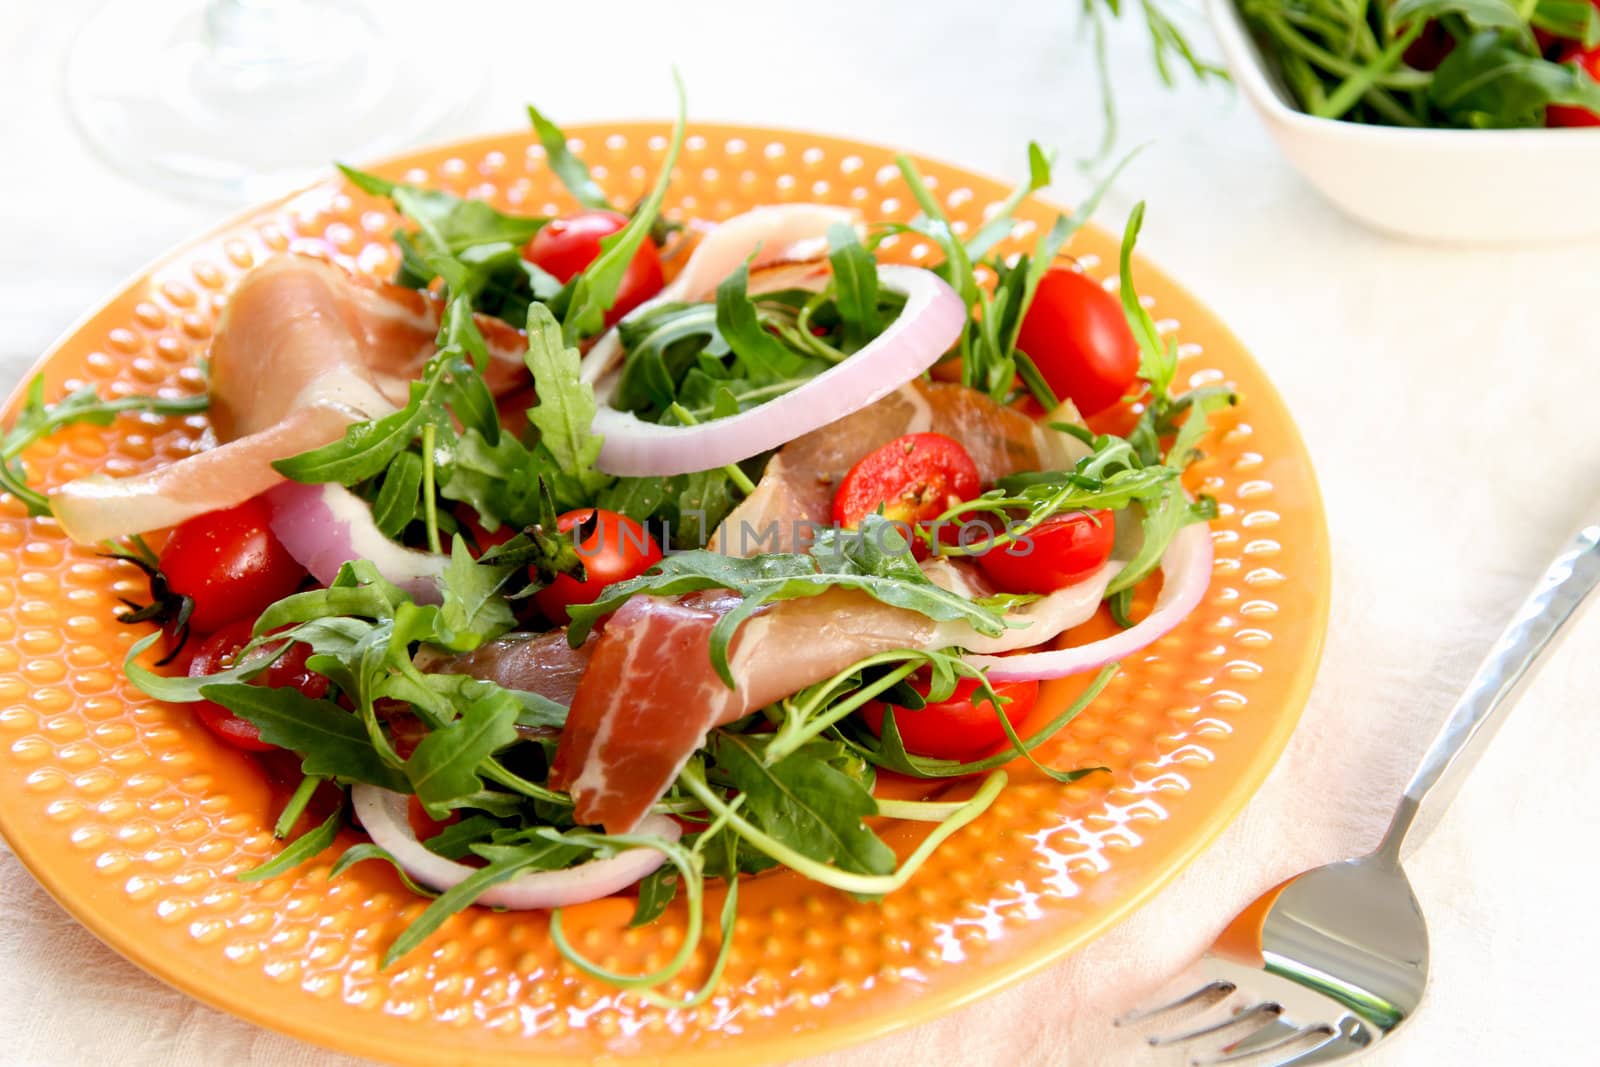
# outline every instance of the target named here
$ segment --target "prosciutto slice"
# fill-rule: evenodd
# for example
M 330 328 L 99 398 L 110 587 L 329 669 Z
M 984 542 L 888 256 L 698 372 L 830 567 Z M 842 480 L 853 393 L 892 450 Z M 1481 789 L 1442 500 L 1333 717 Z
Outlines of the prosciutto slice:
M 283 481 L 271 462 L 338 440 L 351 423 L 383 416 L 405 400 L 409 382 L 432 354 L 439 313 L 438 301 L 410 290 L 355 279 L 330 264 L 302 257 L 279 257 L 247 273 L 230 299 L 211 346 L 212 396 L 210 419 L 219 445 L 153 471 L 121 480 L 95 474 L 66 484 L 55 492 L 52 509 L 68 534 L 82 543 L 165 528 L 202 513 L 238 504 Z M 506 389 L 515 385 L 522 358 L 515 331 L 503 323 L 479 317 L 492 341 L 491 385 Z
M 954 438 L 972 455 L 983 484 L 1018 471 L 1063 468 L 1083 453 L 1077 440 L 1042 426 L 1018 411 L 996 404 L 983 394 L 956 384 L 915 381 L 873 404 L 787 444 L 773 456 L 754 492 L 732 511 L 712 537 L 710 548 L 733 555 L 749 556 L 765 552 L 803 551 L 807 546 L 807 526 L 827 526 L 831 520 L 831 504 L 839 481 L 862 456 L 903 434 L 932 431 Z
M 1120 565 L 1111 564 L 1089 579 L 1024 606 L 1011 619 L 1015 627 L 996 637 L 983 636 L 962 623 L 939 623 L 917 613 L 888 606 L 855 591 L 832 589 L 818 596 L 775 603 L 745 623 L 734 640 L 730 666 L 736 685 L 731 689 L 716 675 L 709 658 L 709 637 L 714 624 L 739 601 L 727 592 L 707 592 L 674 599 L 640 596 L 630 599 L 609 619 L 577 688 L 552 768 L 551 785 L 571 791 L 580 823 L 603 825 L 608 832 L 625 832 L 638 825 L 713 729 L 825 679 L 872 654 L 894 650 L 961 647 L 993 654 L 1042 643 L 1087 620 L 1098 608 L 1108 581 Z M 930 577 L 972 596 L 993 593 L 975 568 L 946 561 L 929 562 Z

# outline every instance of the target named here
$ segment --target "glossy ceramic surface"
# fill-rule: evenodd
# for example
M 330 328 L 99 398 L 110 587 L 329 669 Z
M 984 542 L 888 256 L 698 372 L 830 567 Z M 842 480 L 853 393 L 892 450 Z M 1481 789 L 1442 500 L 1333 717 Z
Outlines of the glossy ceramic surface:
M 1218 498 L 1215 576 L 1204 604 L 1176 631 L 1129 661 L 1104 694 L 1041 753 L 1056 765 L 1109 767 L 1066 788 L 1023 770 L 985 816 L 953 836 L 904 890 L 881 902 L 861 902 L 782 872 L 747 881 L 725 982 L 708 1005 L 687 1012 L 653 1007 L 584 978 L 557 957 L 543 916 L 471 910 L 390 971 L 377 967 L 384 945 L 422 908 L 380 864 L 363 864 L 330 885 L 332 852 L 291 874 L 251 886 L 233 877 L 276 851 L 269 829 L 278 799 L 254 762 L 219 745 L 182 710 L 146 699 L 123 678 L 119 663 L 138 632 L 110 621 L 117 596 L 144 592 L 135 570 L 68 543 L 52 523 L 27 520 L 13 500 L 0 507 L 0 831 L 43 884 L 92 931 L 154 974 L 220 1008 L 327 1047 L 401 1063 L 581 1062 L 626 1055 L 694 1064 L 791 1059 L 904 1027 L 985 994 L 1083 943 L 1150 896 L 1228 824 L 1271 767 L 1298 718 L 1318 658 L 1328 599 L 1325 525 L 1311 467 L 1290 417 L 1258 367 L 1210 313 L 1147 264 L 1137 276 L 1158 320 L 1182 342 L 1181 385 L 1233 381 L 1246 400 L 1223 417 L 1189 484 Z M 355 269 L 386 276 L 396 266 L 387 208 L 333 181 L 249 215 L 165 259 L 85 321 L 42 362 L 50 398 L 83 381 L 111 393 L 199 387 L 199 362 L 230 287 L 249 266 L 286 251 L 330 256 Z M 913 210 L 887 149 L 787 131 L 694 126 L 669 197 L 673 217 L 717 219 L 762 202 L 816 199 L 857 206 L 870 218 L 908 218 Z M 426 151 L 382 168 L 386 174 L 488 197 L 506 209 L 550 213 L 571 207 L 529 137 L 519 133 Z M 25 457 L 48 485 L 95 470 L 128 474 L 204 447 L 206 422 L 129 418 L 110 429 L 76 428 Z M 611 899 L 568 912 L 576 945 L 611 968 L 654 968 L 676 948 L 684 928 L 678 911 L 645 929 L 626 930 L 631 904 Z M 653 174 L 666 145 L 660 124 L 571 131 L 616 203 L 631 203 Z M 925 161 L 923 171 L 961 229 L 976 227 L 1006 187 L 955 167 Z M 1093 276 L 1107 277 L 1116 246 L 1104 232 L 1088 231 L 1070 249 Z M 1009 250 L 1021 250 L 1053 213 L 1027 208 Z M 676 993 L 699 981 L 716 945 L 708 938 Z M 884 831 L 903 855 L 924 831 L 908 823 Z M 922 243 L 901 239 L 888 254 L 912 263 L 931 256 Z M 1051 687 L 1040 714 L 1070 698 L 1072 681 Z

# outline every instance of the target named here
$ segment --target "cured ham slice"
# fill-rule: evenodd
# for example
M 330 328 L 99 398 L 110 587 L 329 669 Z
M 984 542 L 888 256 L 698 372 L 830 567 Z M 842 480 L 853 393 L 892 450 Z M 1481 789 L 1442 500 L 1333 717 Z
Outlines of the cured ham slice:
M 245 276 L 228 303 L 211 346 L 212 398 L 210 418 L 220 446 L 142 475 L 117 480 L 96 474 L 64 485 L 53 496 L 53 511 L 70 537 L 85 543 L 163 528 L 208 511 L 236 505 L 281 482 L 271 463 L 337 440 L 351 423 L 385 415 L 406 399 L 408 384 L 432 354 L 438 319 L 437 301 L 413 291 L 353 279 L 332 265 L 300 256 L 269 260 Z M 497 320 L 479 319 L 494 339 L 493 383 L 508 389 L 517 382 L 509 364 L 522 365 L 515 331 Z
M 806 550 L 806 526 L 827 526 L 831 520 L 831 504 L 838 482 L 863 455 L 904 434 L 933 431 L 956 439 L 971 453 L 983 484 L 1018 471 L 1069 467 L 1078 454 L 1076 441 L 974 391 L 957 384 L 915 381 L 863 409 L 788 443 L 773 456 L 754 492 L 731 513 L 711 539 L 712 549 L 746 557 L 762 552 Z
M 537 635 L 513 634 L 489 642 L 469 653 L 453 656 L 425 652 L 418 655 L 416 665 L 424 671 L 446 674 L 464 674 L 511 689 L 532 692 L 567 706 L 573 703 L 580 680 L 588 666 L 598 638 L 593 635 L 578 649 L 571 648 L 563 630 Z
M 736 686 L 730 689 L 716 674 L 709 656 L 709 636 L 718 619 L 739 601 L 728 592 L 707 592 L 674 599 L 637 596 L 625 603 L 608 621 L 576 691 L 550 776 L 553 786 L 570 790 L 579 822 L 602 824 L 608 832 L 626 832 L 645 816 L 712 730 L 831 676 L 872 654 L 900 649 L 965 648 L 990 654 L 1038 645 L 1087 620 L 1098 609 L 1107 583 L 1121 565 L 1109 564 L 1091 578 L 1021 607 L 1010 619 L 1014 626 L 996 637 L 983 636 L 964 623 L 937 622 L 918 613 L 885 605 L 857 591 L 832 589 L 814 597 L 777 602 L 746 622 L 735 637 L 729 662 Z M 925 569 L 938 584 L 976 598 L 995 591 L 970 565 L 930 560 Z

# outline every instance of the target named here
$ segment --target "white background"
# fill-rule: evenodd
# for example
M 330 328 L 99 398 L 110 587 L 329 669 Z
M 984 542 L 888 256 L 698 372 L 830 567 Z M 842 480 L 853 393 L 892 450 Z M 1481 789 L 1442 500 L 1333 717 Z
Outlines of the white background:
M 1334 552 L 1334 609 L 1324 664 L 1304 725 L 1267 787 L 1222 841 L 1149 908 L 1076 957 L 974 1009 L 840 1057 L 836 1062 L 1138 1064 L 1142 1054 L 1125 1038 L 1109 1038 L 1106 1018 L 1194 955 L 1229 916 L 1260 889 L 1306 865 L 1353 853 L 1373 843 L 1411 764 L 1500 624 L 1570 528 L 1600 505 L 1600 423 L 1594 416 L 1596 349 L 1590 313 L 1600 292 L 1600 246 L 1467 251 L 1402 244 L 1361 230 L 1326 206 L 1287 168 L 1246 106 L 1225 89 L 1160 90 L 1136 31 L 1113 40 L 1125 144 L 1152 141 L 1102 210 L 1117 226 L 1135 199 L 1151 202 L 1142 249 L 1221 313 L 1270 371 L 1298 418 L 1322 477 Z M 794 126 L 890 143 L 994 173 L 1016 173 L 1028 137 L 1083 155 L 1098 139 L 1098 100 L 1072 1 L 812 3 L 478 3 L 432 4 L 443 66 L 488 66 L 494 83 L 484 113 L 460 133 L 517 125 L 526 99 L 566 122 L 666 114 L 669 62 L 683 70 L 694 118 Z M 1512 721 L 1411 873 L 1432 928 L 1434 980 L 1422 1015 L 1367 1064 L 1589 1063 L 1586 1019 L 1593 1011 L 1588 965 L 1600 949 L 1593 894 L 1600 616 L 1580 625 Z M 84 150 L 63 113 L 59 86 L 63 47 L 93 2 L 12 0 L 0 10 L 0 373 L 8 387 L 55 337 L 145 261 L 224 216 L 227 210 L 171 200 L 129 184 Z M 78 928 L 0 846 L 0 1064 L 114 1061 L 125 1065 L 328 1062 L 332 1057 L 201 1008 L 121 961 Z M 1067 165 L 1054 192 L 1064 202 L 1081 197 L 1085 181 Z

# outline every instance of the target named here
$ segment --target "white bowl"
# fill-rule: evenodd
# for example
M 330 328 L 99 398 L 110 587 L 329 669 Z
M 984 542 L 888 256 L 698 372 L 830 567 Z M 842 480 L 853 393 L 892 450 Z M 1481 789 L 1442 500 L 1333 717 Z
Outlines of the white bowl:
M 1600 129 L 1447 130 L 1375 126 L 1316 117 L 1300 112 L 1267 69 L 1234 0 L 1207 0 L 1209 13 L 1236 84 L 1260 114 L 1284 153 L 1303 176 L 1335 205 L 1363 223 L 1395 235 L 1443 242 L 1493 244 L 1570 240 L 1600 235 Z

